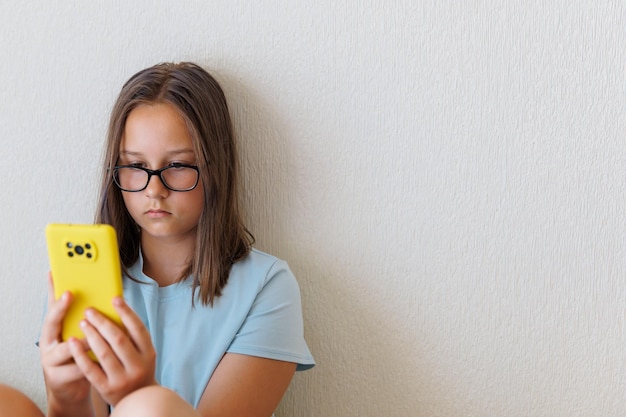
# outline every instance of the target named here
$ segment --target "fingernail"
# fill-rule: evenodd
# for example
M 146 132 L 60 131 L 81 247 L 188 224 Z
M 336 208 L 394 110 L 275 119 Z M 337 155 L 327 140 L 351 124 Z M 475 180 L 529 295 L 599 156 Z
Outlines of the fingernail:
M 80 327 L 82 328 L 86 328 L 88 324 L 86 320 L 81 320 L 79 324 Z
M 123 299 L 120 297 L 114 297 L 112 302 L 113 302 L 114 305 L 119 306 L 123 305 Z
M 88 318 L 93 318 L 94 316 L 94 311 L 90 308 L 89 308 L 85 310 L 85 316 Z

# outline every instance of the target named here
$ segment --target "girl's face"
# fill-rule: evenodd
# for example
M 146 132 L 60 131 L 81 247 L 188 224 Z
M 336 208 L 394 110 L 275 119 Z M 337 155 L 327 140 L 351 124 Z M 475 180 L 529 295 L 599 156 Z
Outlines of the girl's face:
M 120 146 L 120 154 L 118 165 L 131 165 L 156 170 L 177 163 L 193 165 L 197 163 L 192 140 L 184 120 L 172 105 L 164 103 L 150 105 L 141 105 L 132 110 L 128 116 Z M 146 188 L 138 192 L 122 192 L 125 205 L 132 217 L 142 230 L 142 239 L 151 238 L 173 240 L 195 239 L 196 228 L 203 209 L 204 193 L 201 180 L 193 190 L 184 192 L 172 191 L 165 187 L 157 175 L 152 175 Z

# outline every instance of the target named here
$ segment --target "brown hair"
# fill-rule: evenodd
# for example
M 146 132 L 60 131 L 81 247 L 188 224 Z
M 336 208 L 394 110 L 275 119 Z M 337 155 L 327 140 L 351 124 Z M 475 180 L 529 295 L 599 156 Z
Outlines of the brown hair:
M 120 144 L 128 116 L 133 109 L 142 104 L 167 103 L 174 106 L 184 119 L 191 135 L 200 173 L 201 185 L 204 189 L 204 207 L 198 223 L 194 256 L 178 281 L 193 275 L 193 301 L 197 288 L 203 305 L 211 305 L 227 283 L 232 264 L 247 256 L 255 239 L 243 224 L 238 201 L 238 163 L 233 126 L 224 93 L 217 81 L 207 72 L 196 64 L 185 62 L 179 64 L 162 63 L 138 72 L 125 83 L 112 110 L 106 144 L 99 206 L 95 222 L 111 224 L 117 231 L 122 267 L 125 272 L 139 259 L 140 231 L 125 206 L 121 192 L 113 181 L 111 173 L 119 158 Z

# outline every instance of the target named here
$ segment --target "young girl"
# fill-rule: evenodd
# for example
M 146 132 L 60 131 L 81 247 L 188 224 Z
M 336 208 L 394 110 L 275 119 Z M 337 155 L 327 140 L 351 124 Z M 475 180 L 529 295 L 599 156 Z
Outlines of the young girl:
M 62 319 L 73 299 L 69 292 L 55 301 L 49 289 L 49 304 L 39 343 L 48 399 L 48 416 L 205 416 L 270 416 L 279 403 L 295 371 L 310 368 L 315 364 L 303 337 L 302 315 L 298 285 L 285 262 L 251 248 L 253 238 L 242 223 L 237 197 L 238 171 L 233 129 L 224 94 L 218 83 L 203 69 L 192 63 L 160 64 L 137 73 L 124 85 L 112 112 L 106 148 L 100 207 L 95 222 L 112 224 L 117 232 L 124 275 L 124 297 L 112 301 L 126 328 L 126 333 L 96 311 L 87 309 L 82 325 L 85 339 L 60 341 Z M 7 387 L 0 387 L 0 404 L 12 397 L 13 415 L 33 415 L 33 404 Z M 99 358 L 99 365 L 87 356 L 89 349 Z

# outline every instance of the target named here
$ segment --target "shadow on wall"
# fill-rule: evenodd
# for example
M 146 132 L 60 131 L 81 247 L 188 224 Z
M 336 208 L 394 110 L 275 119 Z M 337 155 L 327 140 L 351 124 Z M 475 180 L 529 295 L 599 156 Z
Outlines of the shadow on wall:
M 336 417 L 385 415 L 390 416 L 435 415 L 443 410 L 448 397 L 435 381 L 435 371 L 424 354 L 423 346 L 401 330 L 407 323 L 396 323 L 384 312 L 390 309 L 382 304 L 375 293 L 358 295 L 347 286 L 345 282 L 358 282 L 358 279 L 345 280 L 356 272 L 325 258 L 312 242 L 294 239 L 290 230 L 298 220 L 293 218 L 299 203 L 294 196 L 306 194 L 307 183 L 301 181 L 294 163 L 293 138 L 298 137 L 297 126 L 289 126 L 277 112 L 276 105 L 241 81 L 217 72 L 216 77 L 224 87 L 236 127 L 242 168 L 242 182 L 245 188 L 243 198 L 246 219 L 257 239 L 256 247 L 287 259 L 298 279 L 302 293 L 307 341 L 318 364 L 313 370 L 297 374 L 277 412 L 278 416 Z
M 261 95 L 255 95 L 253 90 L 239 80 L 211 71 L 224 89 L 234 123 L 240 162 L 240 190 L 245 220 L 256 239 L 256 247 L 275 254 L 272 250 L 278 249 L 273 244 L 289 234 L 285 227 L 284 219 L 288 217 L 289 190 L 294 180 L 290 175 L 293 156 L 287 139 L 289 135 L 285 127 L 280 125 L 279 118 L 273 112 L 274 107 L 261 99 Z

